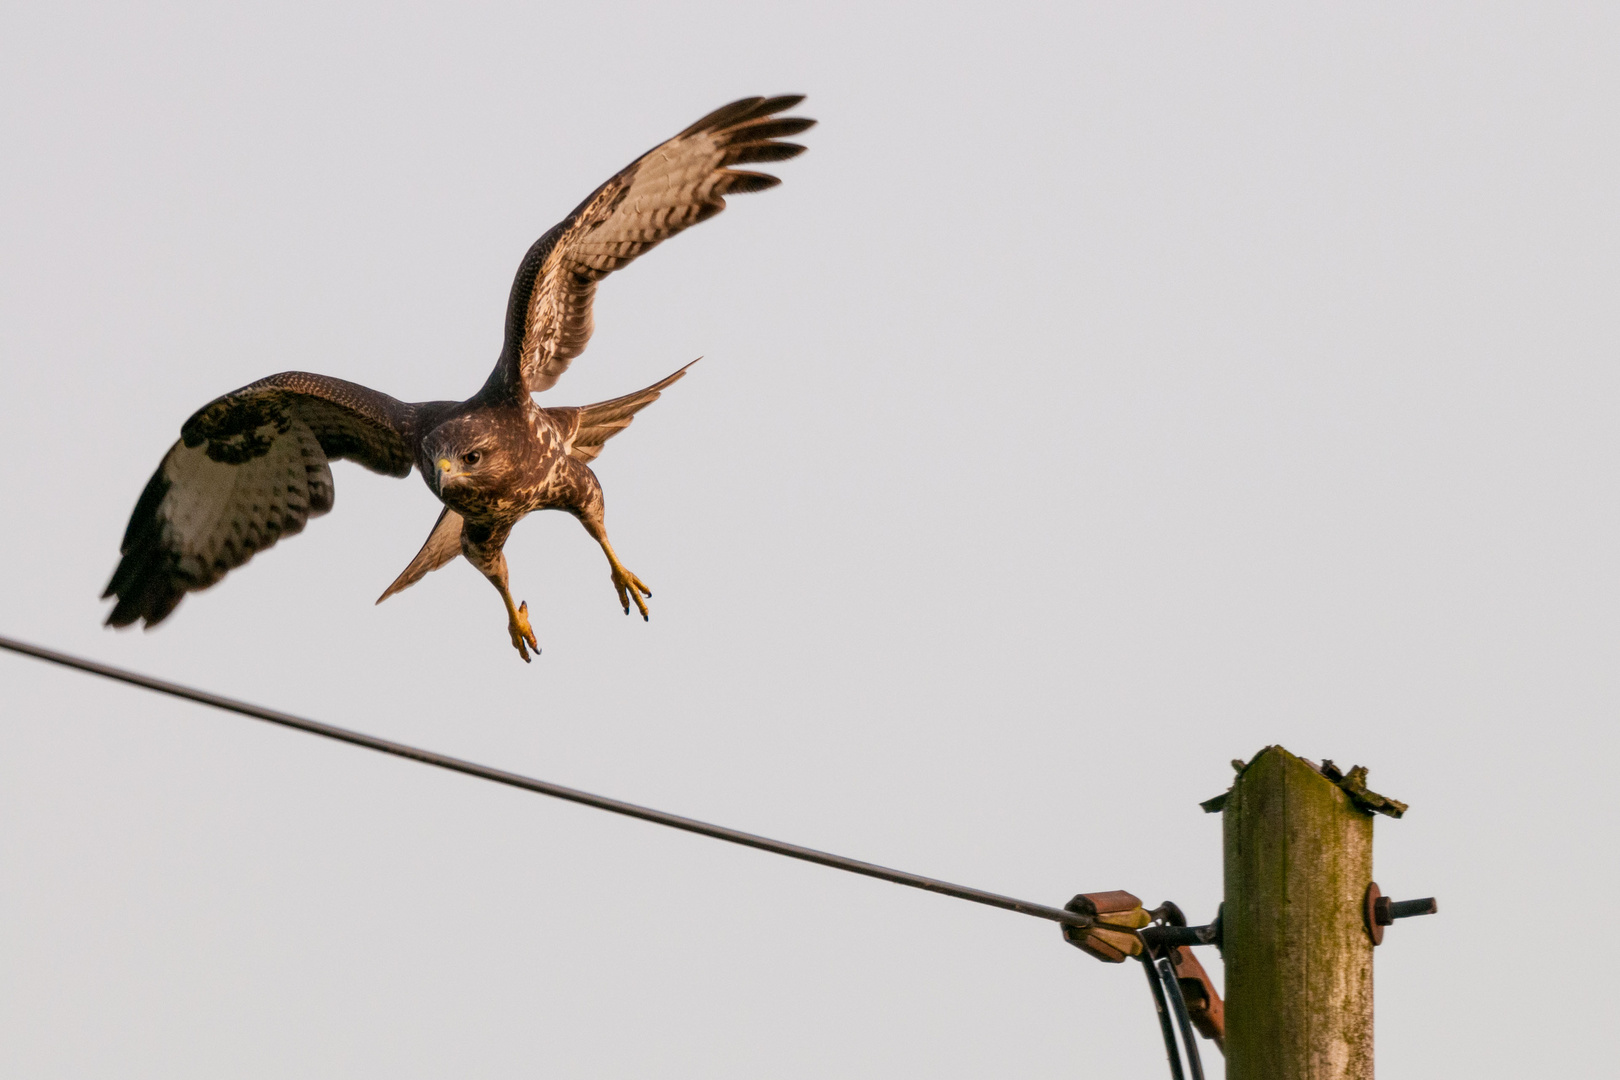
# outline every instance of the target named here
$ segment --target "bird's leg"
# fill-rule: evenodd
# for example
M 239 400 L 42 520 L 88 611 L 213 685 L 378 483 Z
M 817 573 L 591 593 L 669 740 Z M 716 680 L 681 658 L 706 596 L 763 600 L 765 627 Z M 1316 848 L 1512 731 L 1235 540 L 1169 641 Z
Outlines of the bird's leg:
M 499 591 L 509 617 L 509 632 L 513 646 L 517 649 L 522 659 L 527 663 L 531 660 L 528 649 L 532 648 L 537 656 L 541 651 L 528 618 L 526 601 L 515 606 L 505 581 L 491 579 Z
M 645 621 L 649 618 L 648 606 L 642 597 L 651 597 L 651 591 L 642 581 L 621 563 L 607 537 L 599 503 L 592 513 L 582 513 L 578 515 L 584 526 L 601 547 L 610 564 L 612 581 L 624 612 L 628 615 L 632 599 Z
M 515 604 L 509 590 L 506 560 L 494 537 L 490 537 L 481 545 L 471 529 L 464 528 L 462 540 L 463 553 L 483 574 L 498 591 L 508 614 L 511 642 L 525 662 L 530 662 L 529 648 L 537 655 L 541 652 L 529 621 L 526 602 Z M 497 540 L 504 543 L 504 531 Z

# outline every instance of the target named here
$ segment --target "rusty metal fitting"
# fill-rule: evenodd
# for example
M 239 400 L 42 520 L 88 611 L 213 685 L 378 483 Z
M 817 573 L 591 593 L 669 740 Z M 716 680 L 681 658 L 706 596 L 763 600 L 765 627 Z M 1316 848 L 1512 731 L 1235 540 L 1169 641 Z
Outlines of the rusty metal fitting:
M 1078 895 L 1065 905 L 1066 910 L 1091 917 L 1096 921 L 1089 927 L 1062 926 L 1063 935 L 1068 942 L 1097 959 L 1111 963 L 1119 963 L 1142 952 L 1143 944 L 1136 931 L 1151 923 L 1151 917 L 1143 908 L 1140 899 L 1124 890 Z
M 1365 894 L 1363 908 L 1364 926 L 1374 946 L 1381 945 L 1385 928 L 1398 919 L 1438 913 L 1437 900 L 1433 897 L 1404 901 L 1394 901 L 1384 896 L 1376 882 L 1371 882 Z
M 1182 945 L 1170 949 L 1167 954 L 1175 972 L 1191 1023 L 1201 1036 L 1214 1042 L 1224 1055 L 1224 1004 L 1210 977 L 1189 947 Z

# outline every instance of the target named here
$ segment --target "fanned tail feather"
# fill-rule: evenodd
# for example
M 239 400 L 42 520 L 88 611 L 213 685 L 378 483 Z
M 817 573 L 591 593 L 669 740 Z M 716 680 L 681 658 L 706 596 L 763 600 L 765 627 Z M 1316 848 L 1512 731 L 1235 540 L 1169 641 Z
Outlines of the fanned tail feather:
M 548 410 L 554 413 L 575 413 L 574 432 L 567 445 L 569 456 L 586 463 L 595 459 L 608 439 L 630 425 L 636 414 L 659 398 L 664 390 L 683 377 L 698 360 L 694 360 L 664 379 L 642 390 L 617 398 L 578 408 Z

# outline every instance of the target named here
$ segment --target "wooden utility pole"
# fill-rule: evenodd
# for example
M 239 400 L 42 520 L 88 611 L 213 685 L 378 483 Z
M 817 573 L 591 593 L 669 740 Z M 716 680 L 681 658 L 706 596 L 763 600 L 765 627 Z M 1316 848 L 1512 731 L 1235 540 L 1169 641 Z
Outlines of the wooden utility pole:
M 1225 899 L 1222 926 L 1226 1000 L 1226 1074 L 1229 1080 L 1373 1080 L 1373 945 L 1363 914 L 1372 873 L 1372 808 L 1361 793 L 1404 812 L 1405 807 L 1365 791 L 1363 769 L 1346 778 L 1328 761 L 1317 767 L 1274 745 L 1243 766 L 1223 805 Z

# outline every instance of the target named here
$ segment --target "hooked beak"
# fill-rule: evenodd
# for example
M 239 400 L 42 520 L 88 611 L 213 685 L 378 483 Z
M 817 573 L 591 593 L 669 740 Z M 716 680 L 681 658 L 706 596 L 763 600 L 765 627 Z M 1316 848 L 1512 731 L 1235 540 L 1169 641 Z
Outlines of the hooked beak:
M 441 457 L 436 461 L 437 471 L 436 482 L 439 491 L 443 491 L 449 482 L 460 477 L 460 473 L 455 468 L 452 462 L 447 457 Z

